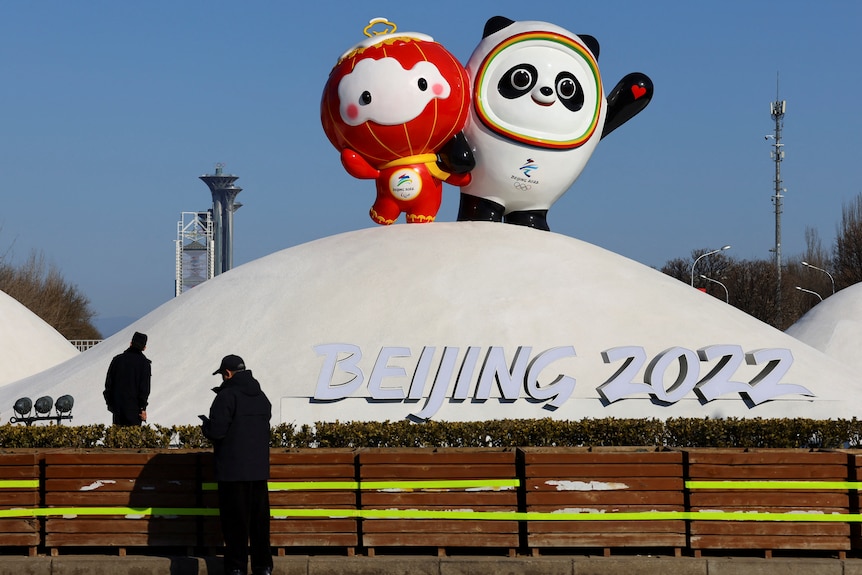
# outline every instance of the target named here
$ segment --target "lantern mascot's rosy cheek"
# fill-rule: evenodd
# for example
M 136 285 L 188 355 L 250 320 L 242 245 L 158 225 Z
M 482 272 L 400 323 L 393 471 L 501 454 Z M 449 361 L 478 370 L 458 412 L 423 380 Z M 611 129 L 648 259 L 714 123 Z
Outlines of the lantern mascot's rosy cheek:
M 341 153 L 342 165 L 355 178 L 376 180 L 377 198 L 370 211 L 371 218 L 378 224 L 387 225 L 394 223 L 403 211 L 408 223 L 425 223 L 434 221 L 442 201 L 442 181 L 458 187 L 468 185 L 475 162 L 469 146 L 461 131 L 466 123 L 470 107 L 469 83 L 465 69 L 453 55 L 427 35 L 415 33 L 396 33 L 394 25 L 383 19 L 374 19 L 365 29 L 367 39 L 344 53 L 331 72 L 323 93 L 321 104 L 321 121 L 327 137 Z M 382 32 L 372 33 L 371 29 L 379 23 L 387 27 Z

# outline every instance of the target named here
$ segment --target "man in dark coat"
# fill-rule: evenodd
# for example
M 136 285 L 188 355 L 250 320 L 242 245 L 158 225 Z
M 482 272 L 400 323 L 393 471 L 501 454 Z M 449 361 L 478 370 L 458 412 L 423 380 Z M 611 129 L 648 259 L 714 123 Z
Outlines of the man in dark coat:
M 147 418 L 146 410 L 151 388 L 151 361 L 142 353 L 146 348 L 148 336 L 142 333 L 135 332 L 131 340 L 129 348 L 112 359 L 108 369 L 103 396 L 106 402 L 108 410 L 113 414 L 113 424 L 123 426 L 140 426 Z
M 209 417 L 201 415 L 203 435 L 212 441 L 214 448 L 215 474 L 218 486 L 220 518 L 226 549 L 224 557 L 224 574 L 245 575 L 250 553 L 253 575 L 270 575 L 273 567 L 270 543 L 270 513 L 268 489 L 271 404 L 250 370 L 246 369 L 244 361 L 238 355 L 228 355 L 223 358 L 219 368 L 212 375 L 220 374 L 224 383 L 213 389 L 217 394 L 210 409 Z

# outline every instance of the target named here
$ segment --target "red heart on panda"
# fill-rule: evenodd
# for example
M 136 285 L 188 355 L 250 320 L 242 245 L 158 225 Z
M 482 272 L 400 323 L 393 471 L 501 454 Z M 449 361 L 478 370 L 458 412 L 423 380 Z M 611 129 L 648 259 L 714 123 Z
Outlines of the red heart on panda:
M 636 100 L 645 95 L 647 91 L 643 86 L 638 85 L 634 85 L 630 88 L 635 99 Z

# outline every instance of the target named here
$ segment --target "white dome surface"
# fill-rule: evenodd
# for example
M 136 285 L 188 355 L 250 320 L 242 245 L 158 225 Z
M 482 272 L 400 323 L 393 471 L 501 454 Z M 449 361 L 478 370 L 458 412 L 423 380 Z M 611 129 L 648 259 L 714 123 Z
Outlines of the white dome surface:
M 814 307 L 785 332 L 848 366 L 857 374 L 862 373 L 862 354 L 859 349 L 862 344 L 862 282 L 848 287 L 823 300 Z
M 16 381 L 54 366 L 78 355 L 78 350 L 56 330 L 22 304 L 4 292 L 0 291 L 0 357 L 0 363 L 4 366 L 0 370 L 0 386 Z M 0 403 L 0 410 L 12 407 Z
M 808 345 L 658 271 L 574 238 L 512 225 L 473 222 L 381 227 L 336 235 L 285 250 L 235 268 L 166 303 L 132 325 L 70 361 L 0 389 L 0 407 L 23 395 L 74 395 L 74 424 L 111 422 L 102 398 L 104 375 L 111 357 L 126 348 L 134 330 L 149 334 L 147 354 L 154 362 L 149 421 L 161 425 L 198 423 L 197 414 L 207 413 L 218 378 L 211 375 L 225 354 L 241 355 L 273 402 L 273 421 L 301 424 L 325 421 L 425 419 L 467 421 L 513 418 L 668 417 L 774 417 L 849 418 L 862 415 L 860 403 L 846 399 L 859 396 L 860 380 L 852 370 Z M 726 368 L 712 378 L 705 377 L 721 364 Z

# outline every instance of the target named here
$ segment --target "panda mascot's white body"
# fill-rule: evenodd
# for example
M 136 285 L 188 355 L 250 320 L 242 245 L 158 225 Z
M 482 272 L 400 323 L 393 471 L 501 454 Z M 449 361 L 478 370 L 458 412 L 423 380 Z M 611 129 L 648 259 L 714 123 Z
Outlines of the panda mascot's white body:
M 547 230 L 546 214 L 549 208 L 577 179 L 603 135 L 608 108 L 597 63 L 598 43 L 591 36 L 579 36 L 553 24 L 536 21 L 516 22 L 496 16 L 486 23 L 485 34 L 466 65 L 472 88 L 471 113 L 464 132 L 475 157 L 471 183 L 462 188 L 458 220 L 503 221 Z

